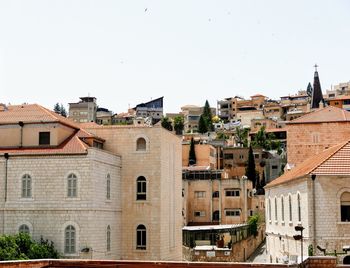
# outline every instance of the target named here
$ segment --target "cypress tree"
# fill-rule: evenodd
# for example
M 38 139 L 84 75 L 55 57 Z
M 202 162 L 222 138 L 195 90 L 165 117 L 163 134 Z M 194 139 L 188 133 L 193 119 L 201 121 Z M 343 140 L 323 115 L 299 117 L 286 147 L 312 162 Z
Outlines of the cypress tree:
M 196 160 L 195 147 L 194 140 L 192 136 L 190 144 L 189 157 L 189 165 L 193 165 L 196 164 Z
M 250 144 L 248 156 L 248 160 L 246 170 L 246 175 L 249 180 L 252 181 L 253 187 L 254 189 L 256 186 L 256 174 L 255 163 L 254 156 L 252 148 L 252 147 Z
M 200 117 L 198 125 L 198 132 L 202 134 L 206 133 L 207 131 L 208 133 L 208 129 L 207 124 L 204 118 L 203 113 Z
M 212 115 L 210 107 L 208 100 L 206 100 L 203 110 L 203 114 L 202 114 L 205 121 L 206 125 L 208 131 L 213 131 L 214 129 L 212 121 Z
M 61 112 L 61 108 L 59 104 L 60 103 L 56 103 L 54 106 L 54 109 L 53 109 L 55 113 L 60 114 Z

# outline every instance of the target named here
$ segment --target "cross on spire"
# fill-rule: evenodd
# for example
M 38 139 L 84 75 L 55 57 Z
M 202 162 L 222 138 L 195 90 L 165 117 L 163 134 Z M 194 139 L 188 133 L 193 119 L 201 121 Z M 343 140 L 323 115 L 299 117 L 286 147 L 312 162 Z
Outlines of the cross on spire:
M 317 71 L 317 67 L 319 67 L 316 63 L 314 66 L 315 68 L 316 73 Z

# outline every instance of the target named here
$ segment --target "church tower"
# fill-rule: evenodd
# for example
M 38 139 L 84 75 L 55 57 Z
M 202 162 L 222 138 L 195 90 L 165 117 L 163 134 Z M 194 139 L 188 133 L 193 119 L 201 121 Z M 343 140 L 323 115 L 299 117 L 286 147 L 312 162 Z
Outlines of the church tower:
M 317 67 L 319 66 L 315 65 L 315 69 L 313 86 L 311 101 L 311 109 L 319 108 L 320 107 L 320 103 L 321 101 L 323 105 L 324 103 L 324 101 L 322 93 L 321 86 L 317 69 Z

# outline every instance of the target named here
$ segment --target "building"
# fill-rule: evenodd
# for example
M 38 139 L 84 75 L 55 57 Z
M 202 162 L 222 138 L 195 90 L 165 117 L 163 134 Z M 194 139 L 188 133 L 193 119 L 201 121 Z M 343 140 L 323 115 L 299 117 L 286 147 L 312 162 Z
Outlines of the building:
M 217 149 L 213 146 L 209 144 L 202 144 L 200 143 L 195 145 L 195 149 L 196 161 L 195 165 L 198 166 L 208 167 L 211 169 L 217 169 Z M 183 142 L 182 147 L 182 166 L 184 167 L 189 166 L 189 158 L 190 144 L 187 142 Z
M 69 103 L 69 118 L 78 123 L 95 122 L 96 122 L 96 115 L 97 109 L 96 98 L 94 97 L 80 97 L 80 101 L 77 103 Z
M 346 83 L 341 83 L 337 85 L 331 86 L 333 87 L 329 90 L 326 90 L 326 94 L 325 97 L 328 101 L 329 100 L 333 98 L 337 98 L 341 96 L 346 96 L 350 95 L 350 82 L 344 82 Z
M 87 130 L 97 136 L 105 139 L 104 148 L 113 153 L 121 156 L 122 160 L 120 197 L 122 210 L 121 227 L 121 253 L 122 259 L 163 260 L 182 260 L 182 237 L 181 230 L 182 226 L 181 167 L 181 139 L 160 126 L 151 127 L 147 125 L 125 126 L 96 126 L 89 126 Z M 136 243 L 141 235 L 140 245 Z
M 105 108 L 100 108 L 99 106 L 96 111 L 96 123 L 102 125 L 111 125 L 112 123 L 112 115 L 113 115 L 112 111 L 109 110 Z
M 330 106 L 316 110 L 301 117 L 287 123 L 287 161 L 291 166 L 298 165 L 306 159 L 309 158 L 338 143 L 347 139 L 350 134 L 350 113 L 342 109 Z
M 13 234 L 19 232 L 27 232 L 35 239 L 42 237 L 52 240 L 64 258 L 164 260 L 181 260 L 181 246 L 181 141 L 174 135 L 160 127 L 139 126 L 102 126 L 92 123 L 84 124 L 92 131 L 88 131 L 72 121 L 38 105 L 7 106 L 5 110 L 0 112 L 0 174 L 0 234 Z
M 330 106 L 332 106 L 344 109 L 345 110 L 350 111 L 350 96 L 346 95 L 348 96 L 340 96 L 332 98 L 327 100 L 327 104 Z
M 221 171 L 199 168 L 188 168 L 183 171 L 183 196 L 186 201 L 183 211 L 185 225 L 192 225 L 231 224 L 246 223 L 249 216 L 251 216 L 256 213 L 260 213 L 263 218 L 264 210 L 264 197 L 253 195 L 252 183 L 244 177 L 246 176 L 233 178 L 227 173 Z
M 148 117 L 152 118 L 152 124 L 155 124 L 160 121 L 163 115 L 163 100 L 164 96 L 159 98 L 155 99 L 145 103 L 143 103 L 136 105 L 137 106 L 132 109 L 136 111 L 136 117 L 141 117 L 145 118 Z
M 267 249 L 271 262 L 294 262 L 300 259 L 301 252 L 306 258 L 312 251 L 314 255 L 333 254 L 337 252 L 340 263 L 349 263 L 350 254 L 340 255 L 346 253 L 343 249 L 348 249 L 350 244 L 350 164 L 349 160 L 350 141 L 348 140 L 317 154 L 301 163 L 293 169 L 270 183 L 265 187 L 266 203 L 266 225 Z M 295 230 L 296 225 L 303 227 L 303 241 L 295 240 L 293 236 L 301 233 Z
M 203 113 L 204 107 L 200 107 L 195 105 L 188 105 L 181 107 L 181 114 L 183 115 L 184 119 L 184 132 L 186 133 L 190 133 L 197 132 L 198 130 L 198 126 L 200 117 Z M 216 109 L 214 108 L 210 108 L 211 110 L 212 115 L 216 115 Z

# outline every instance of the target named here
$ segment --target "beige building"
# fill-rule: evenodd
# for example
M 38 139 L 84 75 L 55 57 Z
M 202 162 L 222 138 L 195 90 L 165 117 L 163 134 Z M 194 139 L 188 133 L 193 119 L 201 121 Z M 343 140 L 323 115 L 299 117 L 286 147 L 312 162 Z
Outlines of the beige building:
M 198 130 L 198 125 L 200 117 L 203 112 L 204 107 L 200 107 L 195 105 L 187 105 L 182 107 L 181 108 L 181 113 L 184 117 L 184 132 L 186 133 L 193 132 L 197 132 Z M 216 114 L 216 109 L 214 108 L 210 108 L 213 116 Z
M 248 217 L 256 213 L 264 214 L 264 196 L 255 196 L 252 191 L 252 183 L 244 177 L 236 178 L 232 178 L 226 173 L 219 172 L 203 169 L 189 169 L 183 172 L 183 192 L 185 203 L 183 213 L 185 218 L 184 225 L 227 224 L 235 224 L 247 222 Z
M 271 262 L 296 262 L 301 257 L 301 249 L 305 258 L 312 250 L 315 255 L 323 255 L 319 248 L 323 249 L 330 254 L 335 252 L 343 254 L 345 249 L 349 249 L 350 241 L 350 166 L 349 162 L 350 142 L 348 140 L 324 151 L 305 161 L 270 183 L 265 187 L 266 195 L 266 220 L 267 252 Z M 305 228 L 303 232 L 303 249 L 300 240 L 295 240 L 293 236 L 301 233 L 295 230 L 296 225 Z M 349 260 L 350 254 L 338 255 L 338 260 L 342 263 L 345 256 Z
M 28 232 L 36 240 L 42 236 L 53 241 L 64 258 L 124 259 L 171 260 L 181 260 L 181 141 L 174 135 L 160 127 L 131 126 L 119 128 L 115 126 L 104 127 L 93 124 L 86 124 L 95 134 L 90 133 L 71 121 L 38 105 L 7 106 L 0 114 L 0 184 L 0 233 Z
M 96 115 L 97 109 L 96 98 L 94 97 L 80 97 L 80 101 L 77 103 L 69 103 L 69 118 L 78 123 L 95 122 L 96 122 Z
M 215 147 L 209 144 L 196 144 L 195 146 L 196 162 L 196 166 L 199 166 L 210 167 L 210 169 L 216 169 L 217 167 L 217 151 Z M 190 144 L 186 143 L 182 144 L 182 166 L 184 167 L 189 165 L 189 158 Z

